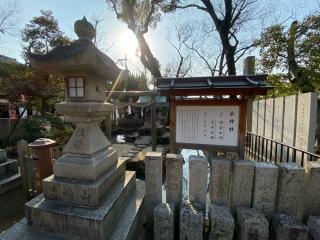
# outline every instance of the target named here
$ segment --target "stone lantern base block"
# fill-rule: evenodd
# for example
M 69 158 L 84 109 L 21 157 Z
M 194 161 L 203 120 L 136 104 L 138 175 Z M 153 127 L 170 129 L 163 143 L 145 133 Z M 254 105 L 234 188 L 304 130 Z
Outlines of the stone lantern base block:
M 125 161 L 119 160 L 116 166 L 113 167 L 95 182 L 91 183 L 86 182 L 78 180 L 73 180 L 61 178 L 54 177 L 53 175 L 43 180 L 43 191 L 45 199 L 74 204 L 81 205 L 87 207 L 98 207 L 101 203 L 105 196 L 109 195 L 109 194 L 113 187 L 120 181 L 124 182 L 125 170 L 126 168 Z
M 136 184 L 135 173 L 127 171 L 124 181 L 120 181 L 112 190 L 106 199 L 102 203 L 100 207 L 96 209 L 85 208 L 49 200 L 44 199 L 43 193 L 26 204 L 26 216 L 28 225 L 34 229 L 47 232 L 64 237 L 72 239 L 97 239 L 97 240 L 109 238 L 122 224 L 123 219 L 130 218 L 133 222 L 139 212 L 143 197 L 139 191 L 136 191 Z M 124 231 L 128 231 L 128 229 L 121 229 Z M 122 216 L 127 212 L 128 215 Z
M 118 157 L 118 153 L 111 148 L 108 148 L 91 155 L 85 155 L 65 154 L 54 162 L 53 169 L 54 175 L 57 177 L 88 181 L 96 181 L 104 173 L 113 166 L 117 163 Z
M 113 223 L 110 227 L 114 228 L 112 233 L 104 239 L 117 240 L 131 240 L 140 239 L 139 235 L 143 234 L 142 228 L 143 218 L 143 203 L 144 191 L 138 191 L 139 189 L 144 188 L 139 181 L 136 181 L 137 187 L 136 196 L 132 196 L 126 205 L 124 211 L 119 215 L 121 215 L 118 221 Z M 60 235 L 54 235 L 50 233 L 46 233 L 42 231 L 38 231 L 34 229 L 29 227 L 25 218 L 16 223 L 13 227 L 8 229 L 0 234 L 0 239 L 21 240 L 36 240 L 40 239 L 53 240 L 65 240 L 66 238 Z M 94 239 L 94 237 L 91 237 L 92 231 L 91 229 L 86 235 L 82 235 L 82 239 Z M 80 239 L 75 235 L 68 239 Z M 86 227 L 87 230 L 90 227 Z

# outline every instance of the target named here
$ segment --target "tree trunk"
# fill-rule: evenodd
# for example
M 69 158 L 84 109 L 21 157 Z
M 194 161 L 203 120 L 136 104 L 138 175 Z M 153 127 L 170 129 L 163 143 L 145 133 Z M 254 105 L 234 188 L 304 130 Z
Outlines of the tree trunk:
M 226 64 L 227 62 L 228 75 L 236 75 L 235 58 L 235 49 L 234 47 L 229 45 L 225 48 Z
M 162 77 L 159 66 L 159 62 L 158 61 L 153 55 L 143 35 L 137 32 L 136 37 L 139 44 L 141 55 L 140 54 L 140 59 L 142 63 L 151 73 L 155 78 L 160 77 Z

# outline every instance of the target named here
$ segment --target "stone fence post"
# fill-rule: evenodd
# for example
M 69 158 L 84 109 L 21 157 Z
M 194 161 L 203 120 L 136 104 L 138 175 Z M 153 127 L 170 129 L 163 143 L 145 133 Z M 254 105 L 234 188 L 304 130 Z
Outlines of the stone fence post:
M 145 196 L 146 206 L 145 204 L 147 227 L 148 231 L 151 233 L 153 232 L 154 216 L 154 210 L 158 205 L 162 203 L 162 152 L 147 152 L 145 156 L 145 188 L 146 192 Z
M 182 198 L 182 190 L 183 168 L 183 157 L 182 155 L 174 154 L 167 154 L 166 159 L 166 181 L 167 185 L 166 196 L 166 202 L 170 204 L 173 204 L 176 210 L 180 207 L 181 202 Z
M 206 212 L 206 201 L 207 191 L 208 169 L 208 163 L 205 157 L 201 156 L 190 155 L 189 160 L 189 195 L 190 201 L 194 206 L 199 207 L 201 211 Z
M 30 195 L 29 190 L 32 189 L 34 184 L 33 167 L 31 156 L 31 152 L 28 146 L 28 142 L 27 141 L 22 139 L 23 140 L 21 140 L 17 142 L 18 156 L 18 160 L 22 182 L 23 191 L 26 196 Z

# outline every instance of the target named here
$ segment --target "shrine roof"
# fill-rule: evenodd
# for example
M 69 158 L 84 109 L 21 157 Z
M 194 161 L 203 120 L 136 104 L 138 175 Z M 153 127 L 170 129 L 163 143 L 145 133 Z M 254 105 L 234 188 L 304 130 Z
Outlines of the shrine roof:
M 196 77 L 174 78 L 157 78 L 156 81 L 157 87 L 161 95 L 173 95 L 177 96 L 198 95 L 263 95 L 267 94 L 268 89 L 273 88 L 266 84 L 267 75 L 253 75 L 249 76 L 239 75 L 233 76 L 222 76 Z

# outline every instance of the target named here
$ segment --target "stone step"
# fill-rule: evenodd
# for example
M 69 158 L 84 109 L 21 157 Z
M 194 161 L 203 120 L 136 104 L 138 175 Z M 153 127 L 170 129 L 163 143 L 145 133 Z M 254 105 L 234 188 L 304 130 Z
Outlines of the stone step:
M 139 185 L 138 187 L 139 182 L 137 182 L 137 189 L 135 194 L 131 198 L 122 214 L 117 223 L 115 229 L 112 233 L 110 240 L 134 240 L 138 239 L 138 237 L 143 226 L 143 218 L 144 214 L 143 210 L 144 196 L 145 194 L 143 186 L 143 191 L 139 191 Z
M 4 179 L 0 180 L 0 195 L 1 195 L 8 192 L 21 186 L 22 182 L 20 173 L 18 173 Z
M 18 173 L 18 164 L 17 160 L 8 160 L 5 162 L 0 163 L 0 180 L 8 177 Z
M 63 237 L 74 239 L 102 240 L 109 236 L 115 227 L 115 224 L 121 215 L 120 214 L 133 194 L 136 188 L 135 172 L 126 171 L 125 180 L 120 180 L 106 199 L 102 203 L 102 204 L 98 209 L 86 208 L 50 200 L 46 200 L 42 194 L 32 200 L 26 204 L 26 216 L 29 227 L 30 226 L 37 230 L 43 231 L 59 235 Z
M 100 178 L 96 182 L 90 183 L 78 180 L 73 180 L 61 178 L 54 177 L 53 175 L 43 180 L 43 191 L 45 199 L 54 200 L 61 202 L 69 203 L 74 204 L 81 205 L 89 207 L 98 207 L 104 199 L 120 179 L 124 179 L 126 166 L 124 160 L 118 160 L 117 165 L 115 166 L 107 172 Z

